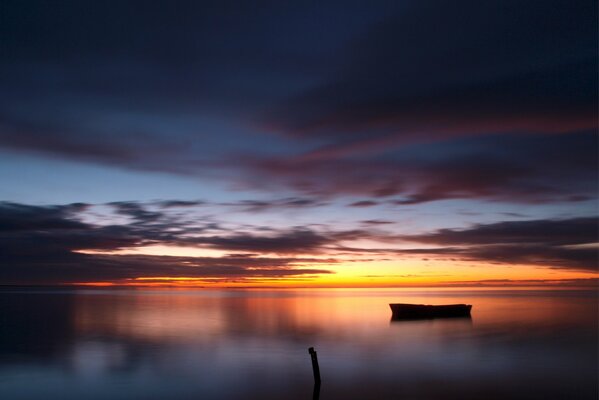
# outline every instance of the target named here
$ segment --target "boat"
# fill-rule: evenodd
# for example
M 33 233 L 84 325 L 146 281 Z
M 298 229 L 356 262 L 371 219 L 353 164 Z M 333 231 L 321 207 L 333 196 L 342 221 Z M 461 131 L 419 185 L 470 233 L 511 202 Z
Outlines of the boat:
M 470 317 L 470 312 L 473 305 L 463 304 L 436 305 L 412 304 L 397 303 L 393 304 L 389 304 L 392 312 L 392 320 L 422 319 L 445 318 L 466 317 Z

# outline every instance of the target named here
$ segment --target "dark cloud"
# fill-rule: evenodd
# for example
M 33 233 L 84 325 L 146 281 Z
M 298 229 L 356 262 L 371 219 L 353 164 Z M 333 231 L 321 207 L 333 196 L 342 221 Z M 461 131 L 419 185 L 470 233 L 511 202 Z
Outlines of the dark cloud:
M 528 216 L 523 214 L 515 212 L 503 212 L 498 214 L 509 217 L 521 218 L 525 218 Z
M 74 253 L 66 253 L 60 258 L 55 256 L 49 259 L 20 259 L 0 268 L 0 280 L 5 284 L 49 284 L 103 282 L 125 283 L 140 278 L 159 278 L 163 277 L 201 279 L 214 282 L 223 281 L 234 278 L 240 280 L 256 278 L 279 278 L 309 276 L 331 273 L 328 269 L 314 268 L 300 268 L 303 261 L 309 264 L 324 263 L 320 260 L 302 259 L 297 261 L 292 259 L 259 259 L 253 260 L 223 257 L 221 258 L 189 257 L 110 255 L 94 255 Z M 333 263 L 329 259 L 328 264 Z
M 209 278 L 213 281 L 232 278 L 239 279 L 296 277 L 329 273 L 331 271 L 313 266 L 338 263 L 336 259 L 320 259 L 292 256 L 299 253 L 317 253 L 321 246 L 336 240 L 306 229 L 297 229 L 265 237 L 252 234 L 233 234 L 229 231 L 227 236 L 217 236 L 189 237 L 190 232 L 197 233 L 197 228 L 170 221 L 168 215 L 148 211 L 143 204 L 132 202 L 111 203 L 118 213 L 131 217 L 132 221 L 119 225 L 95 225 L 78 221 L 81 212 L 90 206 L 81 204 L 58 206 L 34 206 L 11 203 L 0 203 L 0 282 L 7 284 L 43 284 L 101 281 L 115 281 L 133 279 L 141 277 L 176 277 Z M 234 251 L 249 251 L 220 257 L 183 257 L 124 255 L 105 254 L 111 251 L 151 244 L 162 244 L 206 247 Z M 293 255 L 289 257 L 267 257 L 264 253 L 283 253 Z M 176 233 L 171 232 L 173 227 L 179 228 Z
M 394 253 L 387 249 L 345 247 L 343 242 L 367 239 L 387 244 L 400 239 L 435 245 L 436 249 L 407 249 L 395 254 L 424 254 L 503 263 L 517 263 L 590 270 L 596 269 L 596 250 L 579 245 L 596 241 L 596 221 L 589 218 L 508 222 L 401 237 L 364 230 L 336 231 L 325 225 L 278 228 L 248 226 L 237 230 L 193 214 L 193 208 L 203 206 L 250 213 L 308 209 L 323 206 L 333 197 L 341 197 L 349 207 L 399 206 L 451 199 L 465 199 L 531 204 L 593 202 L 599 193 L 597 123 L 598 14 L 596 1 L 543 0 L 444 1 L 327 1 L 318 3 L 269 1 L 184 1 L 58 2 L 6 0 L 0 7 L 0 35 L 3 39 L 0 66 L 0 149 L 14 153 L 24 152 L 146 172 L 163 172 L 211 180 L 231 189 L 260 189 L 270 194 L 267 200 L 118 202 L 108 205 L 123 223 L 94 224 L 81 216 L 89 205 L 35 206 L 0 202 L 0 268 L 3 282 L 111 279 L 126 279 L 138 276 L 203 276 L 292 276 L 326 271 L 309 267 L 319 262 L 298 256 L 336 251 L 357 254 Z M 227 256 L 214 259 L 83 254 L 79 250 L 109 251 L 156 244 L 190 246 L 232 252 Z M 391 222 L 373 217 L 360 225 L 371 229 Z
M 384 153 L 376 156 L 338 158 L 314 160 L 299 158 L 277 158 L 247 160 L 249 174 L 244 175 L 246 184 L 271 189 L 282 185 L 308 194 L 325 196 L 348 195 L 368 195 L 376 198 L 392 196 L 403 196 L 393 202 L 400 205 L 414 204 L 437 200 L 467 198 L 514 202 L 537 203 L 563 201 L 579 201 L 596 196 L 598 190 L 596 165 L 598 161 L 596 131 L 588 131 L 558 135 L 505 135 L 468 139 L 396 150 L 389 149 Z M 351 204 L 355 206 L 367 206 L 374 205 L 369 199 Z
M 132 169 L 214 178 L 239 187 L 261 188 L 276 193 L 289 188 L 301 194 L 399 196 L 396 204 L 412 204 L 442 199 L 481 198 L 505 201 L 582 201 L 595 198 L 596 143 L 587 137 L 580 159 L 575 156 L 582 131 L 594 136 L 597 125 L 597 6 L 594 1 L 527 1 L 381 2 L 374 4 L 353 1 L 316 3 L 292 2 L 178 2 L 176 7 L 166 2 L 100 2 L 83 6 L 75 2 L 4 2 L 0 36 L 5 37 L 0 69 L 0 147 Z M 451 153 L 450 148 L 465 137 L 478 137 L 479 148 L 470 147 L 466 154 Z M 255 202 L 246 206 L 252 211 L 276 207 L 311 206 L 298 202 Z M 543 153 L 546 143 L 564 143 L 564 151 Z M 415 143 L 423 144 L 412 157 L 405 146 Z M 206 124 L 208 118 L 228 123 L 225 127 Z M 279 133 L 276 138 L 264 136 L 264 130 Z M 563 131 L 574 137 L 554 139 Z M 440 140 L 447 151 L 435 146 Z
M 261 212 L 276 209 L 296 209 L 317 207 L 326 205 L 326 203 L 317 199 L 310 198 L 290 197 L 289 198 L 266 200 L 243 200 L 235 202 L 223 203 L 219 205 L 233 207 L 245 212 Z
M 178 208 L 193 207 L 202 206 L 207 204 L 206 202 L 197 200 L 198 201 L 193 201 L 173 200 L 164 200 L 166 201 L 162 201 L 158 202 L 158 205 L 163 208 Z
M 145 207 L 137 202 L 130 201 L 128 202 L 114 202 L 109 204 L 115 208 L 115 209 L 119 214 L 130 217 L 137 223 L 147 224 L 155 222 L 161 219 L 164 215 L 163 213 L 154 211 L 150 211 Z
M 369 200 L 364 200 L 360 201 L 357 201 L 350 204 L 349 205 L 349 206 L 354 207 L 371 207 L 379 204 L 378 202 Z
M 254 251 L 264 253 L 279 253 L 286 254 L 309 253 L 316 253 L 321 251 L 324 246 L 335 242 L 336 238 L 328 235 L 318 233 L 306 228 L 298 228 L 285 232 L 277 232 L 276 235 L 270 236 L 247 234 L 235 234 L 224 237 L 217 236 L 196 238 L 188 240 L 181 240 L 184 242 L 206 245 L 213 248 L 235 251 Z
M 393 221 L 382 220 L 376 219 L 372 219 L 374 220 L 367 220 L 359 221 L 362 223 L 368 225 L 382 225 L 393 224 Z
M 477 225 L 463 230 L 443 229 L 429 234 L 406 236 L 400 236 L 404 240 L 444 246 L 436 249 L 414 249 L 401 251 L 414 254 L 437 254 L 480 261 L 515 264 L 528 264 L 559 268 L 566 268 L 595 271 L 599 268 L 599 250 L 596 246 L 598 239 L 599 219 L 590 217 L 556 220 L 509 221 L 483 225 Z
M 0 282 L 8 284 L 44 284 L 101 281 L 114 282 L 144 277 L 149 278 L 175 277 L 205 279 L 209 282 L 231 279 L 274 279 L 317 275 L 331 272 L 322 266 L 340 263 L 336 258 L 311 257 L 322 254 L 355 255 L 358 261 L 370 261 L 360 257 L 368 255 L 431 255 L 453 259 L 530 265 L 591 271 L 597 270 L 597 249 L 591 245 L 597 241 L 597 219 L 592 217 L 553 220 L 509 221 L 484 225 L 476 225 L 466 229 L 444 229 L 425 234 L 407 236 L 369 230 L 331 230 L 328 226 L 311 227 L 307 226 L 267 231 L 238 231 L 208 224 L 205 230 L 199 221 L 182 221 L 166 213 L 151 210 L 155 203 L 118 202 L 110 204 L 116 212 L 131 219 L 120 224 L 98 225 L 83 221 L 91 205 L 35 206 L 11 203 L 0 203 Z M 229 253 L 219 257 L 184 257 L 110 254 L 116 250 L 156 244 L 222 250 Z M 391 248 L 360 248 L 345 246 L 344 242 L 353 242 L 364 239 L 389 244 L 409 241 L 438 246 L 434 248 L 416 248 L 399 250 Z M 384 220 L 364 220 L 365 226 L 377 226 L 391 223 Z
M 597 248 L 570 248 L 546 245 L 524 245 L 513 244 L 509 245 L 494 245 L 482 246 L 465 251 L 461 254 L 467 258 L 500 263 L 532 265 L 546 266 L 552 268 L 562 268 L 597 272 L 598 268 L 599 253 Z
M 484 225 L 476 225 L 471 228 L 462 230 L 443 229 L 430 234 L 411 236 L 404 236 L 405 239 L 413 240 L 418 242 L 448 245 L 473 245 L 524 243 L 528 244 L 541 243 L 551 245 L 572 245 L 593 243 L 597 241 L 597 231 L 599 220 L 595 218 L 576 218 L 563 220 L 544 220 L 510 221 Z
M 547 286 L 570 287 L 579 288 L 581 287 L 596 288 L 599 283 L 599 278 L 582 278 L 578 279 L 523 279 L 519 280 L 507 279 L 492 279 L 473 281 L 452 281 L 439 285 L 440 286 L 473 287 L 482 287 L 495 286 L 499 287 L 530 286 Z
M 275 107 L 268 116 L 269 122 L 296 136 L 329 135 L 340 141 L 347 152 L 358 137 L 366 138 L 367 143 L 383 143 L 382 138 L 405 142 L 427 140 L 443 137 L 506 131 L 561 132 L 596 127 L 597 83 L 597 5 L 590 1 L 573 4 L 565 0 L 540 2 L 498 1 L 487 2 L 463 1 L 458 3 L 447 1 L 409 3 L 399 12 L 391 15 L 347 45 L 344 65 L 322 85 L 308 90 Z
M 0 202 L 0 231 L 36 231 L 51 230 L 55 229 L 60 230 L 68 230 L 84 228 L 85 224 L 76 220 L 69 218 L 78 212 L 84 210 L 87 206 L 86 204 L 78 203 L 60 206 L 33 206 L 7 202 Z

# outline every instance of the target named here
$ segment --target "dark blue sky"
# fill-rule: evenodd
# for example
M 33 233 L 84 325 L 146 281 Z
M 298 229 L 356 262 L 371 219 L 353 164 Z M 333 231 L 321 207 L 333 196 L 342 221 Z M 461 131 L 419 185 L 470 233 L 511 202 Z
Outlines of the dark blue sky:
M 0 7 L 0 196 L 0 234 L 12 249 L 28 249 L 32 242 L 48 240 L 53 246 L 39 250 L 39 259 L 56 260 L 56 271 L 42 273 L 38 261 L 26 259 L 24 250 L 8 256 L 0 279 L 10 283 L 115 280 L 145 276 L 143 271 L 121 265 L 152 264 L 146 274 L 160 277 L 174 263 L 172 274 L 243 280 L 254 273 L 247 258 L 272 257 L 288 260 L 259 266 L 268 278 L 295 275 L 303 265 L 312 277 L 330 268 L 289 258 L 348 256 L 393 259 L 398 248 L 425 255 L 423 248 L 407 248 L 415 237 L 448 259 L 531 264 L 541 267 L 591 271 L 596 269 L 596 249 L 588 251 L 592 238 L 564 244 L 540 239 L 530 242 L 513 223 L 527 223 L 569 233 L 570 224 L 592 230 L 597 218 L 597 14 L 595 1 L 473 1 L 313 2 L 3 1 Z M 204 273 L 176 272 L 183 261 L 161 258 L 132 261 L 119 257 L 117 271 L 103 276 L 93 254 L 85 273 L 75 269 L 81 250 L 115 251 L 120 249 L 182 246 L 219 252 L 200 262 Z M 474 241 L 449 245 L 447 231 L 474 230 L 506 226 L 516 237 L 482 245 Z M 46 230 L 30 222 L 50 213 L 54 219 Z

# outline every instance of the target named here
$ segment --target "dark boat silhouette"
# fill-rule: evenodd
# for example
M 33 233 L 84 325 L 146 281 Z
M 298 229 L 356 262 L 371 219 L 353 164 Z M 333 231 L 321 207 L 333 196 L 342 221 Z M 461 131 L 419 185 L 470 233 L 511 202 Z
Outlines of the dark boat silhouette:
M 389 304 L 392 312 L 392 320 L 399 320 L 422 319 L 445 318 L 450 318 L 469 317 L 472 305 L 462 304 L 440 305 L 407 304 L 404 303 L 397 303 L 393 304 Z

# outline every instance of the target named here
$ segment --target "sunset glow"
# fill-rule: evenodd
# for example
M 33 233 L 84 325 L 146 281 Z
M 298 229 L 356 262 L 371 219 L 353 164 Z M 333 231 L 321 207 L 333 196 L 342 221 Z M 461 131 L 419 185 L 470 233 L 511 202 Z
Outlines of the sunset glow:
M 84 11 L 67 4 L 52 6 L 6 6 L 7 23 L 0 25 L 6 56 L 0 63 L 0 285 L 24 285 L 204 287 L 286 287 L 543 286 L 586 287 L 597 284 L 598 152 L 596 5 L 474 3 L 462 8 L 446 3 L 392 2 L 384 6 L 355 3 L 339 5 L 266 4 L 260 5 L 186 3 L 176 9 L 125 1 L 118 10 L 101 2 Z

